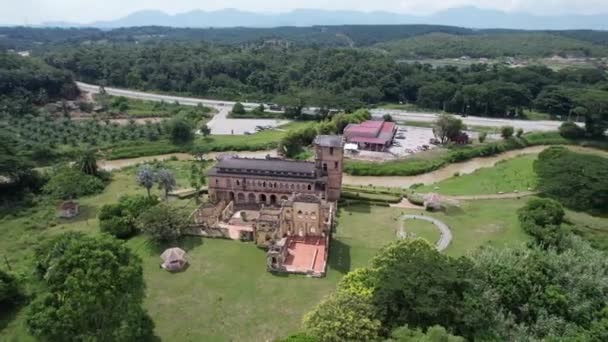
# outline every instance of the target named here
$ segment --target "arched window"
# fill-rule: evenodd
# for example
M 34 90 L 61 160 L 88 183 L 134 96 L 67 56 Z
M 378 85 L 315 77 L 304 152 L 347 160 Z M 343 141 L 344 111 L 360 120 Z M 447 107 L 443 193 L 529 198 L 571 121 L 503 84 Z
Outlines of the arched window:
M 238 186 L 240 185 L 240 181 L 238 179 L 236 182 L 237 187 Z
M 297 213 L 298 218 L 302 218 L 302 212 L 300 209 Z
M 263 183 L 263 187 L 266 187 L 266 182 L 264 181 Z
M 310 184 L 308 186 L 308 190 L 311 190 L 312 188 Z
M 311 212 L 311 219 L 315 220 L 317 218 L 316 213 L 317 212 Z
M 323 163 L 323 171 L 327 171 L 327 163 Z
M 291 188 L 293 191 L 294 187 L 294 184 L 291 184 Z

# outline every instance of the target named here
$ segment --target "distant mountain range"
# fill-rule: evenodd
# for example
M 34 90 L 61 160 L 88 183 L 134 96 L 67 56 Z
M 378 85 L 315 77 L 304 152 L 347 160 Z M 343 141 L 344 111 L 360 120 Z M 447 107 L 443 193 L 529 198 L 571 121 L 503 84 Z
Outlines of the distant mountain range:
M 101 21 L 84 24 L 80 23 L 58 22 L 46 22 L 42 26 L 50 27 L 92 27 L 108 29 L 122 27 L 148 26 L 153 25 L 157 26 L 202 28 L 211 27 L 269 27 L 292 26 L 338 25 L 419 24 L 447 25 L 474 28 L 490 28 L 544 30 L 559 30 L 582 29 L 608 30 L 608 14 L 590 15 L 573 15 L 543 16 L 520 12 L 505 12 L 494 10 L 481 9 L 474 7 L 461 7 L 446 10 L 427 16 L 418 16 L 387 12 L 334 11 L 309 9 L 300 9 L 278 14 L 266 14 L 240 11 L 235 9 L 227 9 L 209 12 L 198 10 L 172 15 L 161 11 L 149 10 L 136 12 L 122 18 L 111 21 Z

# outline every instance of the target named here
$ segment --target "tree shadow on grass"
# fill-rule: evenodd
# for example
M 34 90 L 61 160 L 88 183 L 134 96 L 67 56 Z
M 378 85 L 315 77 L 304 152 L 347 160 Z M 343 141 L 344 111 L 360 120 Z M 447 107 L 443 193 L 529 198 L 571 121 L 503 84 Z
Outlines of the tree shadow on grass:
M 359 213 L 370 213 L 371 211 L 371 205 L 367 203 L 361 202 L 353 203 L 351 204 L 347 201 L 342 207 L 345 211 L 341 214 L 343 215 L 346 213 L 350 212 Z
M 8 306 L 2 305 L 2 310 L 0 310 L 0 331 L 4 330 L 11 322 L 15 320 L 19 312 L 26 307 L 26 303 L 19 303 L 12 306 Z
M 340 240 L 332 239 L 330 243 L 329 256 L 328 262 L 331 269 L 335 270 L 342 274 L 345 274 L 349 272 L 351 267 L 351 258 L 350 251 L 351 247 Z
M 161 242 L 148 238 L 144 242 L 142 246 L 148 253 L 150 255 L 161 255 L 166 249 L 176 247 L 182 248 L 184 251 L 188 252 L 202 245 L 203 243 L 203 237 L 195 237 L 187 236 L 173 242 Z

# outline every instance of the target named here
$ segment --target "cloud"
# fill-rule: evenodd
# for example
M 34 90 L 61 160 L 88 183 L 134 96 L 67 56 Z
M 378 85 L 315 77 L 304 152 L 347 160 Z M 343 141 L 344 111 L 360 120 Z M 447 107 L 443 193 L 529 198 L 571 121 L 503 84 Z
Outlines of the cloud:
M 0 24 L 36 24 L 48 21 L 67 21 L 83 23 L 99 20 L 115 19 L 139 10 L 154 9 L 161 10 L 172 14 L 197 9 L 210 11 L 226 8 L 236 8 L 241 10 L 261 12 L 282 12 L 300 8 L 327 9 L 334 10 L 341 9 L 365 11 L 379 10 L 415 14 L 428 14 L 438 11 L 456 7 L 469 6 L 507 11 L 522 11 L 540 14 L 595 14 L 608 12 L 608 1 L 604 0 L 442 0 L 329 0 L 222 0 L 91 0 L 87 1 L 77 0 L 5 0 L 0 13 Z

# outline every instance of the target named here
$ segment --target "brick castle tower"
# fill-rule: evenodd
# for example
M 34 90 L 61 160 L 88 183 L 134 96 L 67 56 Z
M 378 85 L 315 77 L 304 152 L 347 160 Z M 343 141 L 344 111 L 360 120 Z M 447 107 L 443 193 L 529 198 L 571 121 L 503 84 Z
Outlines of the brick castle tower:
M 327 201 L 337 201 L 340 197 L 342 183 L 343 163 L 343 152 L 344 142 L 342 136 L 330 135 L 318 135 L 314 141 L 315 153 L 315 166 L 319 173 L 327 177 L 327 181 L 325 191 Z

